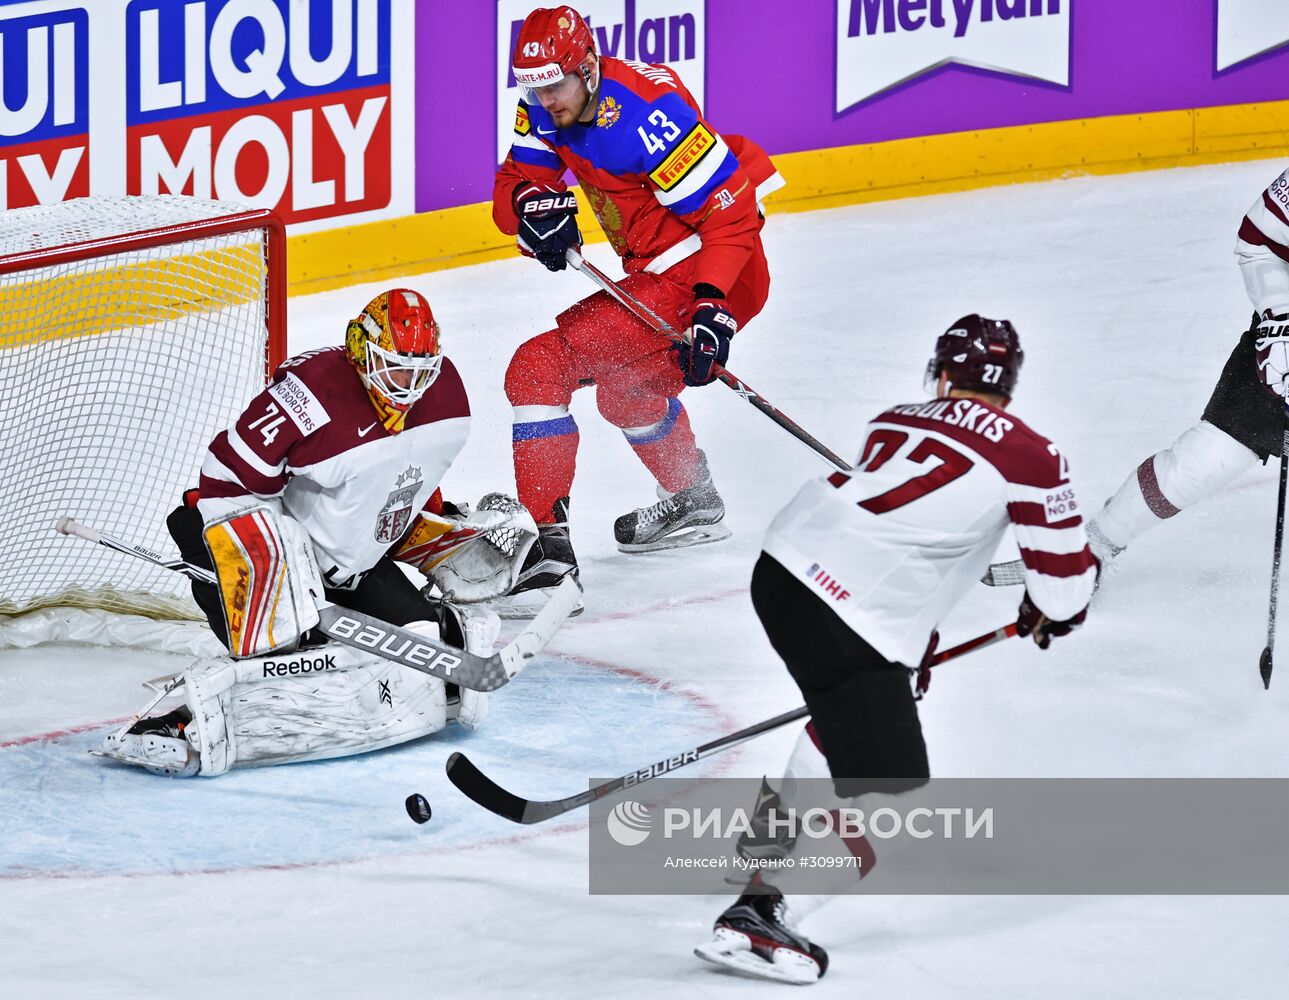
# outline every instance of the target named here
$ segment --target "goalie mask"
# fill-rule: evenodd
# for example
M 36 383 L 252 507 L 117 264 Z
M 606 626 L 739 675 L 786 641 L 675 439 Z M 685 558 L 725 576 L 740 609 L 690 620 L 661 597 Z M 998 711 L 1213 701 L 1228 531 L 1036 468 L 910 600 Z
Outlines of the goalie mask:
M 416 291 L 399 288 L 383 293 L 372 300 L 358 317 L 348 324 L 345 342 L 346 354 L 358 373 L 387 431 L 396 433 L 402 430 L 406 414 L 430 387 L 438 376 L 442 362 L 440 329 L 426 300 Z
M 1017 332 L 1008 320 L 994 320 L 971 314 L 957 321 L 937 339 L 934 353 L 927 366 L 924 383 L 929 393 L 936 394 L 940 373 L 947 375 L 949 389 L 971 390 L 997 394 L 1011 398 L 1024 358 Z

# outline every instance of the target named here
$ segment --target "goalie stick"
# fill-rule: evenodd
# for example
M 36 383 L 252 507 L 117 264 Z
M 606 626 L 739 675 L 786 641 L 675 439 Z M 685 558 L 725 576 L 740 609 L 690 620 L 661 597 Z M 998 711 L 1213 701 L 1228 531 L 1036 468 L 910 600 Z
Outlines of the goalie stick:
M 531 800 L 522 798 L 504 789 L 487 776 L 463 753 L 455 752 L 447 759 L 446 772 L 449 779 L 464 795 L 487 810 L 513 822 L 528 825 L 539 823 L 580 808 L 620 790 L 666 774 L 768 732 L 809 716 L 809 708 L 802 706 L 796 709 L 664 759 L 575 795 L 555 800 Z M 977 649 L 999 642 L 1016 634 L 1014 622 L 934 655 L 927 665 L 935 666 Z M 425 798 L 415 793 L 408 801 Z
M 510 643 L 490 657 L 482 657 L 446 643 L 439 642 L 361 612 L 324 602 L 318 606 L 319 617 L 318 630 L 337 642 L 363 650 L 421 672 L 475 691 L 492 691 L 505 685 L 548 643 L 578 601 L 582 589 L 571 575 L 561 583 L 540 613 Z M 206 583 L 215 583 L 214 573 L 179 559 L 168 560 L 142 546 L 135 546 L 64 516 L 58 519 L 54 529 L 63 534 L 76 536 Z
M 853 471 L 852 466 L 824 445 L 753 389 L 722 366 L 713 364 L 714 377 L 732 389 L 749 403 L 822 457 L 838 471 L 847 472 Z M 675 329 L 573 249 L 568 249 L 566 259 L 571 266 L 585 274 L 596 284 L 647 325 L 676 343 L 688 343 L 686 337 Z

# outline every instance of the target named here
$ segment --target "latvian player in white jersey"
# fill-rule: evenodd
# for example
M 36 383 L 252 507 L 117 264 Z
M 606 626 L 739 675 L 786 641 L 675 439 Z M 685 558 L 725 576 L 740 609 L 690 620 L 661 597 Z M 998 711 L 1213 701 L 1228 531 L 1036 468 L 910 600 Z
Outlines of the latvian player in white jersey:
M 930 772 L 909 671 L 921 664 L 937 626 L 981 575 L 1005 532 L 1013 530 L 1024 561 L 1026 588 L 1016 627 L 1043 648 L 1083 622 L 1097 573 L 1063 455 L 1007 409 L 1024 355 L 1012 324 L 971 315 L 960 320 L 939 338 L 927 374 L 935 400 L 889 408 L 869 424 L 854 472 L 810 480 L 772 522 L 751 582 L 753 604 L 773 645 L 801 690 L 812 716 L 787 765 L 787 778 L 830 778 L 837 797 L 848 800 L 879 785 L 885 791 L 910 791 L 928 783 Z M 716 922 L 713 939 L 695 949 L 700 957 L 754 976 L 803 983 L 815 982 L 827 969 L 827 954 L 795 929 L 781 894 L 758 875 Z M 761 808 L 780 798 L 767 786 Z M 752 857 L 746 838 L 739 849 Z
M 427 302 L 417 291 L 396 288 L 373 299 L 348 326 L 344 345 L 314 351 L 286 360 L 232 426 L 215 437 L 202 463 L 199 484 L 167 520 L 184 560 L 215 572 L 219 585 L 193 582 L 193 596 L 231 656 L 199 660 L 184 674 L 180 706 L 107 738 L 103 754 L 164 773 L 218 775 L 235 766 L 263 765 L 347 755 L 404 742 L 456 722 L 473 729 L 484 717 L 488 698 L 353 648 L 330 645 L 309 629 L 318 622 L 317 602 L 328 601 L 488 657 L 500 626 L 494 613 L 470 605 L 508 591 L 536 534 L 536 524 L 517 502 L 493 494 L 472 515 L 443 502 L 438 485 L 468 438 L 470 412 L 466 391 L 454 365 L 442 354 L 440 329 Z M 431 603 L 392 559 L 414 564 L 454 600 Z M 256 553 L 283 553 L 259 605 L 246 584 L 265 563 Z
M 1092 547 L 1103 564 L 1118 556 L 1138 535 L 1196 503 L 1220 492 L 1246 471 L 1283 451 L 1286 400 L 1289 396 L 1289 173 L 1287 169 L 1260 194 L 1241 221 L 1234 251 L 1253 310 L 1251 324 L 1231 352 L 1199 421 L 1180 435 L 1168 448 L 1147 457 L 1131 473 L 1088 526 Z

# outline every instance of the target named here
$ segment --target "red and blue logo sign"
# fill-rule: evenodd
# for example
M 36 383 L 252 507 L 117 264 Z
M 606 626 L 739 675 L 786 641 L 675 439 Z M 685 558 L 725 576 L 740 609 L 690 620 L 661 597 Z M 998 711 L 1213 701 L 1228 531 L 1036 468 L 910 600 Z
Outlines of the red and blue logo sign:
M 0 56 L 3 66 L 0 88 L 0 209 L 21 207 L 89 194 L 89 108 L 88 17 L 84 10 L 66 10 L 0 20 Z
M 284 0 L 133 0 L 126 11 L 126 186 L 128 193 L 179 193 L 275 208 L 290 223 L 383 208 L 391 201 L 391 0 L 363 0 L 302 4 Z

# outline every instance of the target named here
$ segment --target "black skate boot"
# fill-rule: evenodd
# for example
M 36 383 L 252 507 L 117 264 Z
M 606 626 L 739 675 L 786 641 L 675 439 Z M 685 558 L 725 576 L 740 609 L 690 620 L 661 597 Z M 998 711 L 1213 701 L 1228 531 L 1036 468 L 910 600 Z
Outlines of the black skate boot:
M 568 523 L 569 498 L 558 499 L 554 506 L 556 523 L 539 525 L 537 538 L 528 552 L 516 583 L 509 593 L 488 604 L 502 619 L 531 619 L 543 608 L 557 586 L 569 575 L 578 576 L 577 560 L 570 541 Z M 580 614 L 584 608 L 580 601 L 571 615 Z
M 719 524 L 725 513 L 724 504 L 712 481 L 704 453 L 699 451 L 700 468 L 698 478 L 693 485 L 674 494 L 669 494 L 659 486 L 660 502 L 619 517 L 615 523 L 614 532 L 619 550 L 626 552 L 642 552 L 695 545 L 722 540 L 731 536 L 729 529 Z
M 776 892 L 743 895 L 716 920 L 712 940 L 695 948 L 698 957 L 749 976 L 802 985 L 812 984 L 824 975 L 829 964 L 826 952 L 801 934 L 792 922 L 783 896 Z

